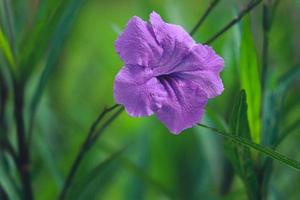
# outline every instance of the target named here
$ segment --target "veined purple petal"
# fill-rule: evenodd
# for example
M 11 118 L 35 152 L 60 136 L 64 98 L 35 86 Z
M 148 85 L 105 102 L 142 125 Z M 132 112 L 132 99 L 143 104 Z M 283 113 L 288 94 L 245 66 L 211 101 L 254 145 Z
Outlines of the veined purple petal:
M 179 78 L 169 77 L 161 77 L 159 79 L 168 93 L 168 100 L 164 102 L 163 107 L 156 112 L 157 116 L 168 128 L 172 133 L 177 134 L 183 130 L 191 127 L 200 121 L 202 116 L 204 112 L 204 108 L 207 102 L 207 98 L 205 93 L 201 90 L 196 85 L 191 82 L 187 82 Z
M 115 43 L 115 47 L 120 56 L 125 63 L 125 64 L 129 64 L 145 66 L 149 66 L 155 64 L 155 61 L 160 57 L 162 53 L 162 49 L 156 41 L 149 24 L 148 24 L 138 17 L 134 16 L 128 23 L 126 28 L 116 41 Z
M 166 99 L 167 94 L 164 89 L 162 85 L 156 77 L 151 77 L 151 71 L 148 70 L 139 66 L 124 66 L 117 75 L 114 84 L 114 97 L 117 103 L 124 105 L 126 110 L 129 115 L 137 117 L 144 116 L 148 116 L 154 113 L 157 109 L 161 108 L 162 104 Z
M 216 54 L 216 52 L 210 47 L 206 45 L 198 44 L 194 46 L 193 47 L 187 56 L 183 59 L 181 61 L 178 65 L 174 66 L 170 73 L 175 72 L 186 72 L 197 71 L 201 70 L 210 71 L 218 73 L 223 70 L 224 65 L 224 61 L 223 58 Z
M 162 56 L 160 59 L 159 65 L 157 70 L 159 70 L 163 73 L 169 71 L 169 69 L 175 66 L 181 62 L 184 57 L 188 54 L 190 49 L 195 45 L 195 43 L 191 36 L 181 27 L 177 25 L 169 24 L 164 22 L 161 18 L 155 11 L 150 14 L 150 21 L 152 29 L 157 40 L 159 44 L 163 49 Z
M 189 83 L 190 82 L 191 82 L 197 86 L 202 92 L 206 94 L 207 98 L 211 98 L 215 97 L 219 95 L 223 92 L 224 88 L 223 84 L 218 72 L 211 71 L 207 70 L 197 70 L 199 71 L 182 72 L 174 73 L 173 76 L 177 75 L 176 76 L 184 80 Z
M 196 84 L 202 91 L 206 93 L 208 98 L 212 98 L 221 94 L 224 89 L 222 81 L 220 77 L 220 72 L 223 68 L 224 64 L 224 60 L 219 56 L 215 52 L 210 46 L 198 44 L 193 47 L 188 56 L 183 59 L 181 63 L 174 67 L 169 73 L 174 76 L 175 75 L 188 82 L 192 82 Z
M 125 65 L 121 70 L 116 77 L 114 87 L 114 94 L 116 102 L 123 105 L 130 116 L 147 116 L 155 113 L 160 121 L 164 123 L 172 133 L 178 134 L 183 130 L 191 127 L 200 121 L 204 112 L 204 108 L 209 98 L 211 98 L 221 94 L 224 89 L 219 73 L 223 70 L 224 63 L 223 59 L 215 53 L 213 49 L 206 45 L 196 44 L 192 38 L 182 27 L 176 25 L 165 23 L 157 13 L 153 12 L 150 16 L 150 23 L 147 23 L 137 17 L 133 17 L 128 24 L 125 30 L 120 36 L 115 44 L 117 50 Z

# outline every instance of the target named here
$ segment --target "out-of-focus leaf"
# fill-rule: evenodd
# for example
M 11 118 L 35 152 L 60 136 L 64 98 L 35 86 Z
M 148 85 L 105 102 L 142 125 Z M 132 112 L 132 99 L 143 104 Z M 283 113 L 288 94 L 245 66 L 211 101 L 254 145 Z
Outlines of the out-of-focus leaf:
M 92 200 L 93 199 L 97 199 L 98 194 L 105 191 L 105 189 L 111 182 L 116 174 L 119 170 L 118 169 L 117 160 L 127 148 L 127 146 L 110 155 L 107 159 L 106 159 L 95 167 L 85 178 L 83 178 L 76 183 L 73 188 L 72 187 L 68 196 L 68 199 L 75 199 L 84 200 L 88 199 Z
M 248 112 L 247 114 L 252 138 L 255 143 L 260 143 L 260 136 L 261 122 L 260 118 L 261 98 L 261 91 L 258 60 L 255 45 L 252 34 L 251 29 L 249 16 L 244 18 L 242 25 L 242 30 L 240 56 L 240 72 L 241 86 L 245 90 L 247 94 Z
M 283 129 L 283 131 L 281 134 L 280 131 L 281 127 L 284 127 L 284 116 L 286 116 L 284 108 L 284 103 L 287 92 L 293 82 L 300 76 L 300 70 L 297 65 L 277 80 L 276 79 L 273 88 L 269 87 L 270 89 L 266 90 L 265 95 L 264 101 L 263 118 L 263 122 L 264 126 L 263 126 L 262 144 L 269 146 L 271 146 L 276 149 L 281 142 L 292 132 L 294 128 L 297 128 L 297 123 L 290 125 L 287 129 Z M 269 158 L 263 158 L 262 173 L 263 184 L 262 188 L 265 190 L 269 184 L 273 167 L 273 160 Z M 262 192 L 265 194 L 268 192 L 264 191 Z
M 138 152 L 137 158 L 136 159 L 136 163 L 137 167 L 147 170 L 147 166 L 149 166 L 149 141 L 148 134 L 143 134 L 137 143 L 136 148 L 136 152 Z M 134 176 L 125 188 L 125 194 L 127 199 L 134 199 L 143 200 L 145 197 L 144 193 L 145 195 L 146 187 L 145 182 L 138 177 Z
M 10 199 L 16 200 L 21 199 L 19 195 L 20 194 L 16 186 L 12 181 L 14 181 L 10 176 L 11 172 L 9 170 L 7 159 L 6 159 L 4 154 L 1 153 L 0 156 L 0 185 Z
M 9 197 L 8 196 L 2 187 L 0 183 L 0 199 L 5 200 L 9 200 Z
M 4 56 L 10 67 L 10 69 L 12 72 L 16 72 L 17 68 L 16 70 L 16 64 L 13 57 L 12 51 L 10 47 L 9 43 L 0 26 L 0 49 Z
M 298 127 L 299 123 L 298 123 L 300 119 L 297 119 L 279 133 L 280 127 L 284 127 L 284 124 L 282 123 L 284 120 L 283 116 L 287 117 L 284 107 L 284 101 L 288 91 L 290 87 L 294 82 L 300 78 L 300 69 L 297 65 L 277 80 L 276 88 L 271 91 L 269 95 L 270 98 L 266 100 L 265 104 L 270 106 L 265 110 L 264 115 L 264 123 L 270 126 L 265 128 L 264 133 L 265 138 L 268 142 L 268 144 L 277 147 L 281 143 L 283 139 L 291 133 Z M 272 131 L 277 133 L 275 138 L 271 141 L 267 140 L 270 136 Z
M 22 52 L 21 59 L 22 66 L 24 66 L 24 74 L 23 76 L 27 77 L 34 70 L 36 65 L 41 59 L 45 55 L 49 52 L 48 61 L 52 59 L 52 64 L 56 61 L 55 56 L 56 58 L 63 41 L 64 41 L 74 19 L 76 13 L 78 12 L 79 8 L 83 1 L 81 0 L 68 0 L 64 1 L 55 1 L 51 2 L 47 1 L 41 5 L 43 11 L 38 15 L 35 28 L 32 32 L 27 34 L 24 40 L 21 44 L 21 47 L 26 49 L 21 49 L 20 52 Z
M 82 4 L 82 0 L 73 0 L 67 5 L 69 5 L 64 12 L 64 14 L 62 18 L 58 24 L 51 43 L 52 45 L 46 62 L 40 78 L 35 90 L 33 96 L 30 106 L 30 129 L 32 129 L 34 117 L 37 108 L 41 98 L 50 74 L 54 66 L 57 61 L 60 51 L 65 40 L 68 35 L 72 25 L 75 16 L 78 11 L 81 4 Z
M 60 188 L 61 187 L 63 183 L 63 179 L 58 168 L 58 165 L 54 158 L 54 156 L 51 151 L 46 137 L 45 136 L 41 134 L 37 134 L 35 138 L 35 143 L 38 147 L 41 158 L 44 160 L 45 164 L 49 169 L 58 188 Z
M 253 162 L 251 158 L 251 153 L 249 147 L 239 146 L 231 141 L 227 141 L 226 146 L 229 158 L 230 159 L 235 170 L 239 176 L 240 176 L 244 183 L 249 199 L 257 199 L 258 192 L 258 188 L 256 175 L 254 170 L 254 166 Z M 247 109 L 246 94 L 244 90 L 242 90 L 239 95 L 234 105 L 230 122 L 230 133 L 237 136 L 240 136 L 249 140 L 251 139 L 248 122 L 247 117 Z
M 154 188 L 158 191 L 165 195 L 168 198 L 173 199 L 174 197 L 174 195 L 166 188 L 160 183 L 156 180 L 154 179 L 140 167 L 135 164 L 135 163 L 128 159 L 124 156 L 119 156 L 121 157 L 117 160 L 118 164 L 122 166 L 122 168 L 123 168 L 134 175 L 148 185 Z M 110 153 L 113 151 L 111 147 L 109 145 L 102 143 L 101 144 L 101 148 L 105 151 L 106 151 Z

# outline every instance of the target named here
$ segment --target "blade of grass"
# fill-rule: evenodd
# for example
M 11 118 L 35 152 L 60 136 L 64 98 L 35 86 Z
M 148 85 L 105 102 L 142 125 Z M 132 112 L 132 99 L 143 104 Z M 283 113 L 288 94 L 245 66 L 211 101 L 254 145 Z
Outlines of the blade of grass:
M 207 126 L 203 124 L 196 124 L 199 126 L 208 129 L 221 135 L 229 139 L 238 144 L 240 144 L 246 147 L 256 150 L 261 153 L 282 163 L 288 166 L 297 170 L 298 171 L 300 171 L 300 164 L 299 162 L 289 158 L 268 147 L 263 146 L 259 144 L 253 142 L 243 137 L 238 136 L 220 131 L 218 129 Z

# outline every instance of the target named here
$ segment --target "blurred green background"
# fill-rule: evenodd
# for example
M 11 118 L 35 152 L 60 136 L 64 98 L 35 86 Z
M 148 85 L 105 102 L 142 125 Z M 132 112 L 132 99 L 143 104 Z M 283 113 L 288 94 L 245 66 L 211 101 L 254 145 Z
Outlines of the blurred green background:
M 114 42 L 130 18 L 135 15 L 147 20 L 149 15 L 153 10 L 159 13 L 165 21 L 182 25 L 188 32 L 192 29 L 208 6 L 210 0 L 86 0 L 80 1 L 40 0 L 12 0 L 11 10 L 16 56 L 20 58 L 18 62 L 26 80 L 25 122 L 30 119 L 30 104 L 42 72 L 47 64 L 52 66 L 49 71 L 47 84 L 37 110 L 30 147 L 31 151 L 33 188 L 36 199 L 56 199 L 73 160 L 88 132 L 90 126 L 104 106 L 114 105 L 113 92 L 113 81 L 116 74 L 123 64 L 114 49 Z M 124 112 L 108 128 L 86 155 L 79 169 L 73 184 L 68 193 L 68 199 L 233 199 L 247 199 L 246 188 L 226 155 L 226 141 L 220 136 L 199 127 L 188 129 L 178 136 L 172 135 L 154 116 L 145 118 L 131 118 Z M 263 109 L 264 117 L 260 118 L 262 144 L 270 147 L 269 138 L 287 135 L 276 150 L 291 158 L 300 160 L 299 150 L 300 96 L 299 68 L 300 64 L 300 0 L 285 0 L 278 5 L 269 34 L 269 59 L 267 77 L 266 97 Z M 203 123 L 227 131 L 235 99 L 241 88 L 250 87 L 253 93 L 247 96 L 254 98 L 261 95 L 253 82 L 260 77 L 242 71 L 241 64 L 250 66 L 258 71 L 261 70 L 263 33 L 261 4 L 248 16 L 211 44 L 216 51 L 225 58 L 225 68 L 221 75 L 226 89 L 222 95 L 209 101 Z M 275 161 L 272 168 L 267 186 L 267 199 L 300 199 L 300 173 Z M 193 38 L 200 43 L 204 42 L 237 15 L 238 11 L 249 1 L 229 0 L 221 0 L 198 31 Z M 4 160 L 0 165 L 0 184 L 11 199 L 19 199 L 20 187 L 14 165 L 3 151 Z M 15 133 L 11 101 L 7 106 L 5 117 L 7 121 L 9 138 L 15 146 Z M 7 17 L 1 0 L 1 26 L 4 33 L 9 36 Z M 59 14 L 53 23 L 50 19 L 61 4 L 65 4 L 60 11 L 67 21 L 61 20 Z M 255 160 L 254 168 L 260 164 L 264 157 L 260 157 Z M 247 30 L 248 43 L 243 39 Z M 128 145 L 125 151 L 117 152 Z M 2 58 L 1 65 L 7 65 Z M 13 98 L 11 93 L 9 99 Z

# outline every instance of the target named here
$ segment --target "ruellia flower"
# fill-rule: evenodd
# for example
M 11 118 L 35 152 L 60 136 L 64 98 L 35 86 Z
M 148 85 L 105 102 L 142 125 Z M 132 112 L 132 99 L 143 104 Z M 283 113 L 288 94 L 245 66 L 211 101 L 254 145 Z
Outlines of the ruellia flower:
M 114 84 L 114 96 L 117 103 L 124 105 L 126 112 L 131 116 L 137 117 L 148 116 L 155 114 L 161 122 L 165 124 L 172 133 L 178 134 L 183 130 L 191 127 L 200 121 L 204 112 L 204 108 L 209 99 L 221 94 L 224 89 L 219 74 L 222 70 L 224 65 L 223 59 L 215 53 L 213 49 L 207 45 L 197 44 L 189 34 L 180 26 L 164 22 L 160 16 L 153 11 L 150 15 L 150 22 L 146 22 L 136 16 L 132 17 L 128 23 L 123 33 L 121 33 L 115 43 L 116 50 L 125 64 L 116 76 Z

